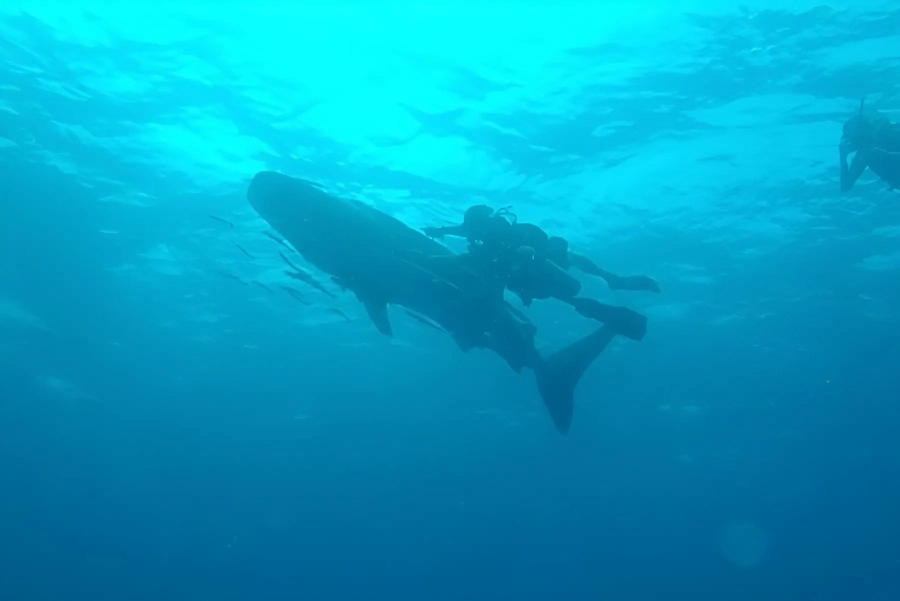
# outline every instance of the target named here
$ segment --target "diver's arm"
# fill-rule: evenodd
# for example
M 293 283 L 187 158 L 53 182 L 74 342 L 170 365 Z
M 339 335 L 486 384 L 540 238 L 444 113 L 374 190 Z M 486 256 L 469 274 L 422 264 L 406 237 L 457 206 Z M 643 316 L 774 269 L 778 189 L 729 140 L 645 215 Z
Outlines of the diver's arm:
M 867 163 L 864 157 L 865 151 L 861 150 L 857 151 L 850 166 L 847 165 L 847 158 L 848 152 L 842 141 L 840 149 L 840 170 L 841 180 L 840 184 L 842 192 L 848 192 L 853 186 L 856 181 L 867 167 Z
M 620 276 L 604 270 L 599 267 L 588 258 L 570 251 L 568 254 L 569 265 L 578 269 L 584 273 L 602 278 L 608 285 L 611 290 L 648 291 L 659 293 L 660 289 L 658 283 L 653 279 L 647 276 Z
M 455 226 L 431 227 L 427 227 L 421 228 L 421 231 L 430 237 L 440 239 L 447 235 L 461 237 L 467 237 L 463 225 L 453 225 Z

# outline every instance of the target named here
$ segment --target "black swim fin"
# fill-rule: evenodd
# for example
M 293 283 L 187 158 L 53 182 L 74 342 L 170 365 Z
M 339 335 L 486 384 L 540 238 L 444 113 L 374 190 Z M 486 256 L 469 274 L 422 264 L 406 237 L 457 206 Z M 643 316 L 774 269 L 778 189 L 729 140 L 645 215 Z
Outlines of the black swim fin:
M 540 395 L 558 431 L 562 434 L 566 435 L 572 422 L 574 407 L 574 391 L 588 367 L 599 357 L 616 335 L 616 331 L 610 326 L 605 325 L 593 333 L 564 348 L 545 359 L 534 369 Z

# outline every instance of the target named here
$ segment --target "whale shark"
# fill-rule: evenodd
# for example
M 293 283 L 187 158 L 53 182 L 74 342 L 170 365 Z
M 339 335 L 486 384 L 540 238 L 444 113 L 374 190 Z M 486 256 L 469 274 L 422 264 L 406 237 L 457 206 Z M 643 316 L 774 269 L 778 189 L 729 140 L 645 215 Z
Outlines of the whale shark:
M 359 200 L 335 196 L 317 183 L 272 171 L 261 171 L 254 176 L 247 189 L 247 198 L 252 208 L 311 265 L 328 275 L 342 290 L 352 292 L 365 309 L 377 330 L 388 337 L 393 335 L 387 305 L 396 305 L 426 318 L 448 333 L 463 352 L 479 347 L 496 353 L 518 374 L 527 369 L 534 373 L 539 394 L 557 430 L 567 435 L 573 418 L 575 389 L 587 369 L 599 357 L 616 335 L 616 330 L 606 325 L 545 358 L 537 349 L 535 343 L 536 327 L 519 311 L 509 304 L 465 258 L 403 222 Z

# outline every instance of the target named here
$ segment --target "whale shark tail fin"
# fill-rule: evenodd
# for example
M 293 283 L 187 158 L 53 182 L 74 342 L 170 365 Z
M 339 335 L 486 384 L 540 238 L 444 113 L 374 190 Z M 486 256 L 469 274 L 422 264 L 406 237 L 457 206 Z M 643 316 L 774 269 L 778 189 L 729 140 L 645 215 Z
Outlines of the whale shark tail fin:
M 540 395 L 558 431 L 562 434 L 567 434 L 573 417 L 574 403 L 574 391 L 588 367 L 602 354 L 616 334 L 612 327 L 604 326 L 591 334 L 558 351 L 540 363 L 534 371 Z

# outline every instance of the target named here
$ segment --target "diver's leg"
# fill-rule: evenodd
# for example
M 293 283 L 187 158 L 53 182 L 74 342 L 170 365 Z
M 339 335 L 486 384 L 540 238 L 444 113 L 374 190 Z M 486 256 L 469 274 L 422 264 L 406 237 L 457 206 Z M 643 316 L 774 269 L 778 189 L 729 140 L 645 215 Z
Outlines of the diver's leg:
M 525 314 L 520 311 L 507 301 L 504 301 L 504 308 L 514 316 L 520 325 L 523 333 L 528 338 L 533 339 L 537 333 L 537 329 L 535 325 L 531 323 Z
M 567 256 L 568 264 L 586 274 L 601 278 L 609 282 L 610 278 L 615 278 L 615 275 L 602 269 L 591 260 L 585 256 L 569 251 Z
M 537 328 L 527 317 L 503 299 L 501 294 L 498 298 L 488 297 L 461 297 L 461 318 L 453 329 L 453 336 L 458 346 L 465 352 L 473 348 L 484 348 L 491 349 L 504 359 L 516 373 L 521 373 L 522 369 L 531 365 L 540 358 L 534 345 Z
M 516 373 L 520 373 L 526 367 L 533 367 L 542 361 L 534 343 L 535 326 L 529 322 L 520 320 L 508 307 L 501 308 L 507 315 L 498 315 L 496 319 L 493 319 L 489 330 L 482 336 L 479 346 L 492 350 L 505 360 L 512 370 Z
M 600 322 L 611 327 L 616 333 L 635 340 L 640 340 L 646 335 L 647 325 L 647 318 L 629 308 L 604 304 L 594 299 L 588 298 L 572 298 L 565 301 L 571 304 L 580 315 Z
M 510 279 L 510 286 L 520 297 L 539 298 L 552 297 L 572 305 L 579 314 L 608 325 L 617 333 L 635 340 L 641 340 L 646 334 L 646 317 L 627 308 L 603 304 L 594 299 L 576 297 L 581 287 L 580 282 L 556 265 L 548 261 L 535 261 L 528 269 L 517 272 L 516 277 Z
M 570 252 L 568 256 L 569 265 L 581 271 L 586 274 L 601 278 L 605 281 L 611 290 L 644 291 L 660 293 L 659 285 L 654 279 L 647 276 L 640 275 L 634 276 L 620 276 L 608 271 L 602 269 L 585 256 Z
M 546 260 L 538 259 L 529 262 L 527 265 L 513 272 L 509 279 L 507 287 L 518 295 L 528 305 L 532 299 L 539 299 L 556 298 L 568 302 L 567 299 L 574 298 L 580 291 L 582 283 L 556 264 Z
M 639 275 L 635 276 L 614 276 L 613 281 L 607 280 L 610 290 L 639 291 L 647 291 L 659 293 L 660 289 L 658 282 L 648 276 Z

